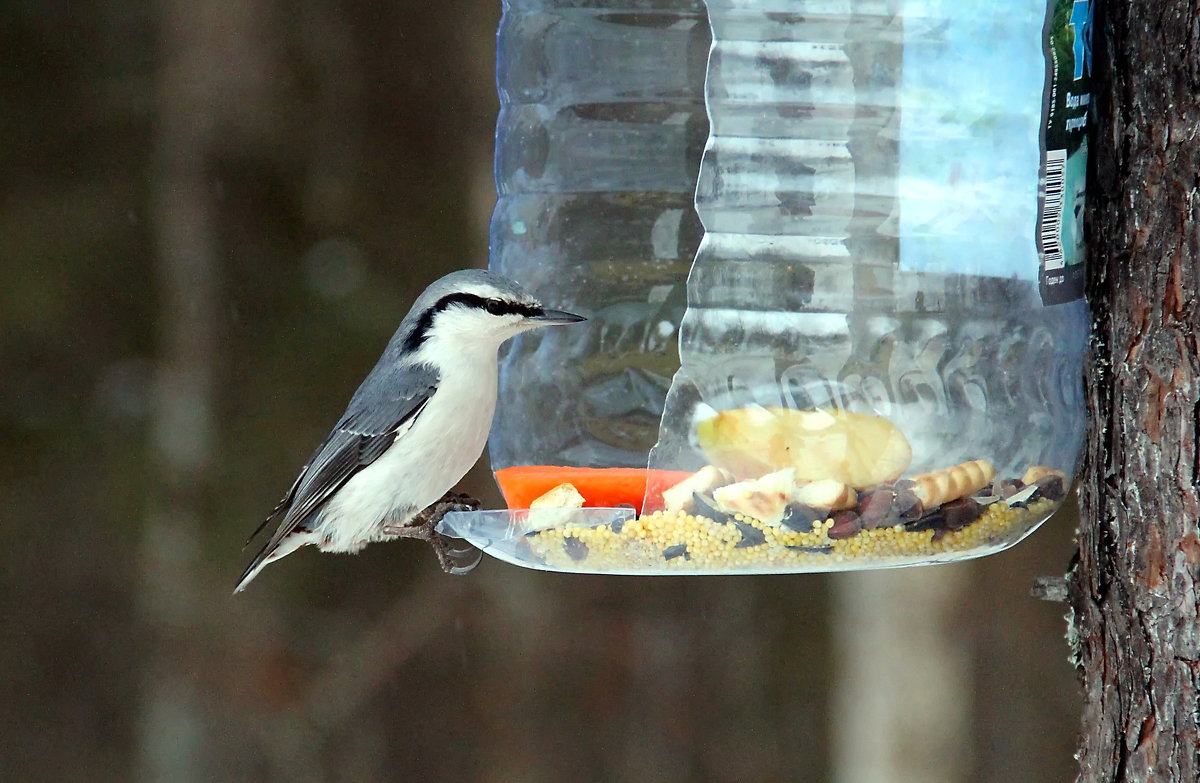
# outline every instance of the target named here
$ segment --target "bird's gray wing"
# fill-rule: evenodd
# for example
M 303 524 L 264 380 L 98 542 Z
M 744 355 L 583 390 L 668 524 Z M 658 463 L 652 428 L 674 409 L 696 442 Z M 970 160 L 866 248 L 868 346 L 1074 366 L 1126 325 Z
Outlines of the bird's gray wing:
M 379 393 L 358 393 L 344 416 L 301 471 L 292 488 L 260 528 L 283 513 L 283 518 L 277 530 L 247 569 L 247 574 L 270 554 L 283 539 L 323 506 L 354 474 L 371 464 L 392 445 L 400 433 L 412 425 L 436 390 L 439 377 L 435 369 L 427 365 L 407 366 L 376 383 Z

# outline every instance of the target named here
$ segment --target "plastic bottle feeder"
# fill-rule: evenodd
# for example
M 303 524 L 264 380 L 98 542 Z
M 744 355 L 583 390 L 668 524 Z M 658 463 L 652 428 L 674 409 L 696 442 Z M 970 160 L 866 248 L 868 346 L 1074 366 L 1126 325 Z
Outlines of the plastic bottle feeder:
M 1030 0 L 1000 4 L 963 0 L 640 0 L 636 3 L 510 0 L 501 25 L 496 172 L 499 196 L 492 223 L 491 268 L 522 281 L 555 306 L 586 314 L 588 323 L 517 337 L 502 358 L 499 406 L 489 452 L 508 509 L 447 515 L 441 530 L 510 563 L 547 570 L 633 574 L 711 574 L 828 571 L 946 562 L 1000 551 L 1026 536 L 1060 507 L 1070 486 L 1083 437 L 1081 369 L 1089 321 L 1082 293 L 1082 230 L 1089 70 L 1089 2 Z

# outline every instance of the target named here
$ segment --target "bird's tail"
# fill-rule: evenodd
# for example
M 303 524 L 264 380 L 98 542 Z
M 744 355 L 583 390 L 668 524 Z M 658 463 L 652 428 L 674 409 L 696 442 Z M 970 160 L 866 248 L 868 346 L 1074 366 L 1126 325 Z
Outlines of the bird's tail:
M 306 531 L 296 530 L 272 546 L 272 542 L 268 542 L 257 554 L 240 577 L 234 590 L 234 594 L 241 592 L 258 574 L 266 565 L 290 554 L 304 545 L 312 542 L 311 537 Z

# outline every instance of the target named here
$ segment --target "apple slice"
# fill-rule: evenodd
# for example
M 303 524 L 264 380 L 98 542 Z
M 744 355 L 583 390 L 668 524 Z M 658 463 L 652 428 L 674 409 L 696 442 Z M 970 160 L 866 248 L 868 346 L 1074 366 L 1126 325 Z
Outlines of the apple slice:
M 912 454 L 909 442 L 896 426 L 885 418 L 840 410 L 809 411 L 756 406 L 723 411 L 697 423 L 697 435 L 701 447 L 713 465 L 728 470 L 738 481 L 793 467 L 797 481 L 834 480 L 859 489 L 897 480 L 910 465 Z

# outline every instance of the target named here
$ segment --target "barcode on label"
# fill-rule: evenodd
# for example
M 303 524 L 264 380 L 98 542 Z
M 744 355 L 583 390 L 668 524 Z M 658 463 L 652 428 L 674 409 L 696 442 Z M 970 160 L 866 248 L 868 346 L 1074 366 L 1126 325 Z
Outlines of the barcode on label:
M 1040 219 L 1039 236 L 1044 270 L 1063 268 L 1063 253 L 1061 241 L 1061 223 L 1064 200 L 1065 180 L 1065 173 L 1067 154 L 1066 150 L 1046 150 L 1045 157 L 1044 198 Z

